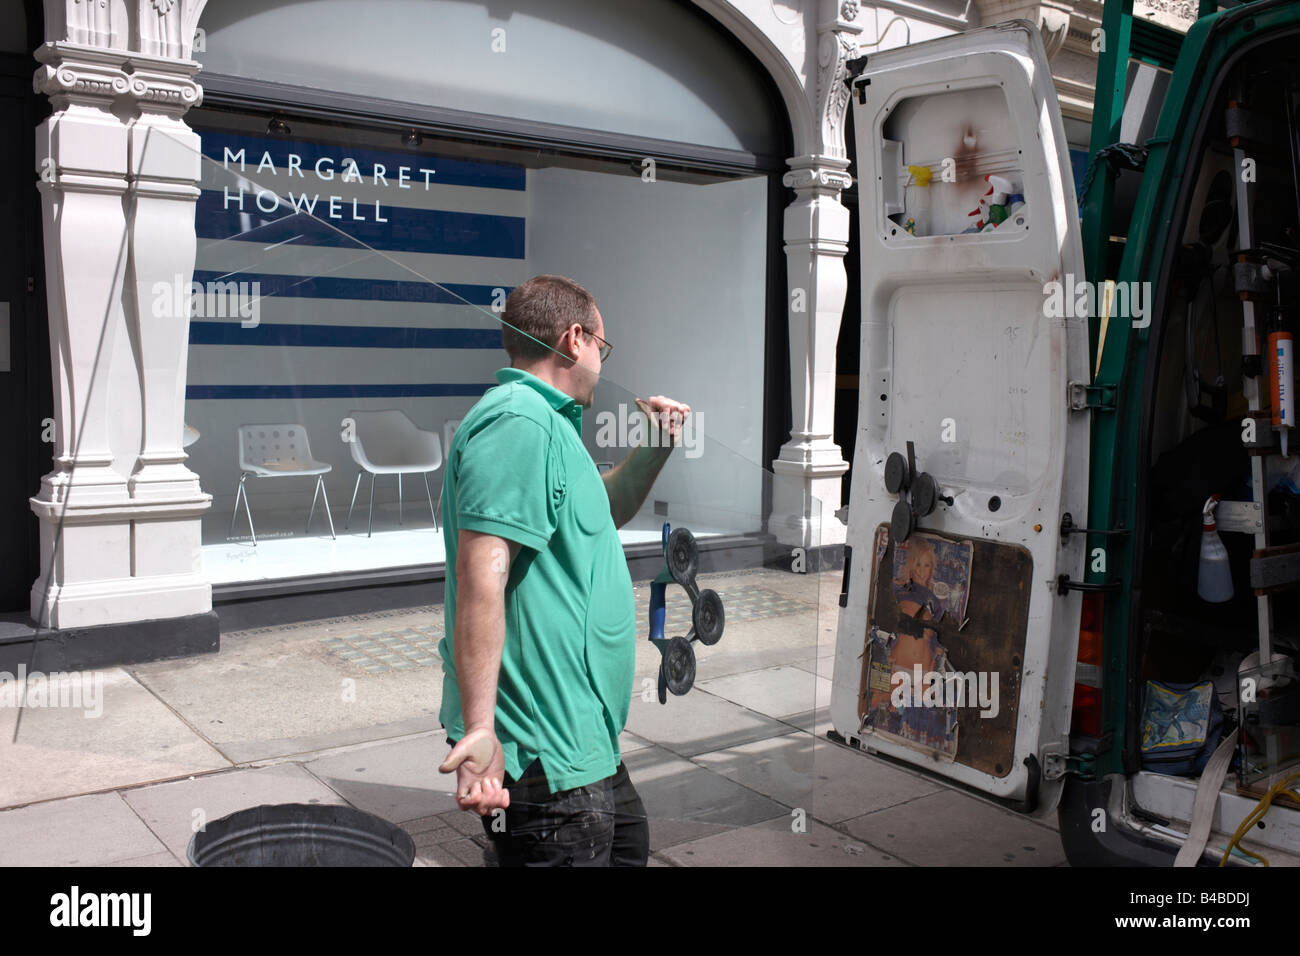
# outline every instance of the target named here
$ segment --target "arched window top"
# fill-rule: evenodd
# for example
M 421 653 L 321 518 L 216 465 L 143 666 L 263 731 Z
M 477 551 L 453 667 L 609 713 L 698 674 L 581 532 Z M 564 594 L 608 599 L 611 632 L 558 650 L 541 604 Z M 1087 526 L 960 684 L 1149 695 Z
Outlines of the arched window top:
M 785 150 L 782 127 L 759 66 L 716 24 L 680 0 L 483 0 L 366 0 L 302 0 L 269 4 L 264 0 L 223 0 L 208 6 L 201 21 L 205 49 L 194 54 L 207 72 L 538 122 L 776 156 Z

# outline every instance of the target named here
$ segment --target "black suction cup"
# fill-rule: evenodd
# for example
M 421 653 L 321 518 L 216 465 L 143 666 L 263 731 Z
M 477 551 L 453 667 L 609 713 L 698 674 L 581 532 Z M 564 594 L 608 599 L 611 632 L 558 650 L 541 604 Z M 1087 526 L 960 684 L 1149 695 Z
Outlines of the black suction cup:
M 915 525 L 915 517 L 909 503 L 904 500 L 899 500 L 894 507 L 891 518 L 891 538 L 898 543 L 907 541 Z
M 696 662 L 694 652 L 689 641 L 682 637 L 673 637 L 661 663 L 661 674 L 669 691 L 678 696 L 686 694 L 693 686 L 696 670 Z
M 667 543 L 665 556 L 668 569 L 673 579 L 684 587 L 693 587 L 698 568 L 698 548 L 695 540 L 689 529 L 677 528 L 671 532 Z
M 917 517 L 924 517 L 932 513 L 937 505 L 938 493 L 938 488 L 934 478 L 930 474 L 923 472 L 916 479 L 912 487 L 911 496 L 913 507 Z
M 725 613 L 719 596 L 713 589 L 704 589 L 700 593 L 693 609 L 693 621 L 695 633 L 703 645 L 712 646 L 719 641 L 723 633 L 725 622 Z
M 896 494 L 908 487 L 909 483 L 908 464 L 906 459 L 901 453 L 895 452 L 889 455 L 885 463 L 884 478 L 886 488 L 892 494 Z

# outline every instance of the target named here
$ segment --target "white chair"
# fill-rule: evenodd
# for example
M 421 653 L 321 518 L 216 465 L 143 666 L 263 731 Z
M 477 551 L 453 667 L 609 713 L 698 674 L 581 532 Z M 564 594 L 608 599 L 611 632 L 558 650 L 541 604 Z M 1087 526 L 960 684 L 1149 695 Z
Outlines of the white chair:
M 444 442 L 443 447 L 449 451 L 455 434 L 461 423 L 462 419 L 446 420 L 443 427 Z
M 444 439 L 443 446 L 449 454 L 454 436 L 463 419 L 450 419 L 445 421 L 443 428 L 443 433 Z M 435 513 L 436 519 L 440 518 L 441 498 L 440 494 Z
M 372 535 L 375 475 L 380 474 L 395 474 L 398 480 L 399 502 L 399 526 L 402 522 L 402 474 L 419 473 L 423 475 L 435 531 L 438 524 L 427 476 L 442 466 L 443 458 L 440 438 L 436 432 L 420 429 L 399 409 L 375 411 L 352 410 L 347 415 L 354 423 L 352 439 L 348 444 L 353 458 L 359 468 L 345 529 L 349 527 L 362 474 L 371 473 L 368 537 Z
M 240 477 L 230 531 L 233 537 L 241 497 L 249 523 L 254 546 L 257 542 L 245 483 L 249 477 L 276 478 L 314 475 L 317 479 L 306 530 L 309 534 L 317 498 L 323 497 L 332 538 L 336 537 L 329 505 L 323 482 L 323 475 L 332 471 L 332 465 L 314 460 L 310 449 L 307 433 L 302 424 L 292 423 L 242 425 L 238 427 Z

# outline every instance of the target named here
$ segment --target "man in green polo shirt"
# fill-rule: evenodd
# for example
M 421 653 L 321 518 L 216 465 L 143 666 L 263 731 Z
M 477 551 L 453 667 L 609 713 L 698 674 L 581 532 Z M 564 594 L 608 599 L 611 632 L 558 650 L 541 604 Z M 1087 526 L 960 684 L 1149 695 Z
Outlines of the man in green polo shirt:
M 462 421 L 448 450 L 442 502 L 446 548 L 446 635 L 440 645 L 445 677 L 440 718 L 454 747 L 440 769 L 457 774 L 457 799 L 463 809 L 479 811 L 503 865 L 645 865 L 649 850 L 645 811 L 620 759 L 618 739 L 627 719 L 634 675 L 636 627 L 630 576 L 616 529 L 636 514 L 679 436 L 690 407 L 657 395 L 637 405 L 675 439 L 640 448 L 602 477 L 581 440 L 582 408 L 591 406 L 602 363 L 611 350 L 594 297 L 573 280 L 544 274 L 522 284 L 508 297 L 503 318 L 503 343 L 512 363 Z

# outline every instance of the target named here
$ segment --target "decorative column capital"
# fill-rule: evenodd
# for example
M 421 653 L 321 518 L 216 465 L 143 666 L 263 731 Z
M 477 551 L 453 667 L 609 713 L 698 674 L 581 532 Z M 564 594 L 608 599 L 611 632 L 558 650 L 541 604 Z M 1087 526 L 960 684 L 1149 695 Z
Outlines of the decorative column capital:
M 202 102 L 202 87 L 193 79 L 202 67 L 197 61 L 173 59 L 62 41 L 48 42 L 36 50 L 34 56 L 41 63 L 33 77 L 33 90 L 48 95 L 56 112 L 73 104 L 106 108 L 121 100 L 128 99 L 135 101 L 144 109 L 178 116 Z
M 35 51 L 34 56 L 41 63 L 33 77 L 33 90 L 49 96 L 56 111 L 73 104 L 107 107 L 116 99 L 128 93 L 130 85 L 124 66 L 127 54 L 123 51 L 64 41 L 49 42 Z
M 783 175 L 782 181 L 784 186 L 800 191 L 811 191 L 817 193 L 833 194 L 838 200 L 838 194 L 852 185 L 854 179 L 847 171 L 849 165 L 847 159 L 822 155 L 808 155 L 787 160 L 792 169 Z
M 200 105 L 203 97 L 202 86 L 193 79 L 202 67 L 197 61 L 172 59 L 133 53 L 126 62 L 130 80 L 129 92 L 142 109 L 170 114 L 178 117 L 189 109 Z

